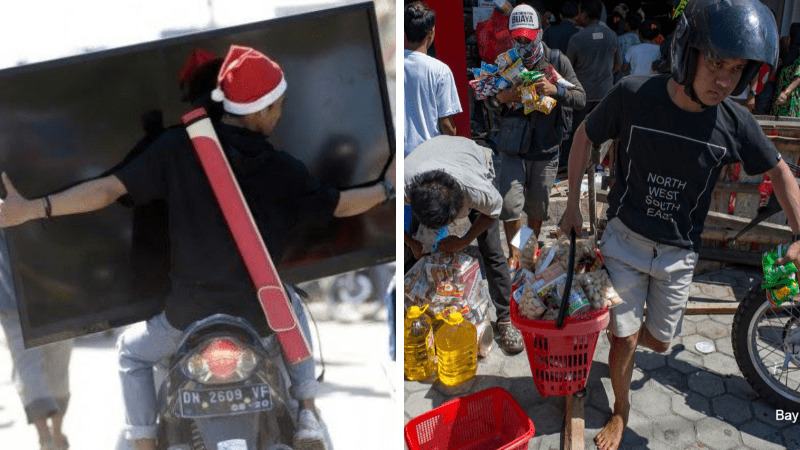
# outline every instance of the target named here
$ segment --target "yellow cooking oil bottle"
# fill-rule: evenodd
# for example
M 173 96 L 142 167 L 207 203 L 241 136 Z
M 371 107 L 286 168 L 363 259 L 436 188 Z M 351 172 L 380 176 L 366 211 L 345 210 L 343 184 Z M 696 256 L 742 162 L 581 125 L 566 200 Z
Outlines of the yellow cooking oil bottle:
M 475 326 L 470 322 L 464 319 L 461 313 L 453 312 L 447 316 L 435 335 L 435 345 L 438 362 L 438 376 L 441 383 L 447 386 L 455 386 L 473 377 L 477 370 L 477 334 Z
M 423 307 L 413 306 L 408 308 L 404 324 L 404 374 L 407 379 L 413 381 L 427 380 L 435 368 L 434 342 L 431 322 L 428 315 L 424 313 L 428 305 Z

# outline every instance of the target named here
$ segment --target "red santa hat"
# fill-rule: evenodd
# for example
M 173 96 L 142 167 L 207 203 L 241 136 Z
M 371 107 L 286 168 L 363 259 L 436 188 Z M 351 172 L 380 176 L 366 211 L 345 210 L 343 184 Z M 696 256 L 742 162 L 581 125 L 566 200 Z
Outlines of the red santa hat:
M 276 101 L 285 93 L 287 86 L 281 67 L 262 53 L 248 47 L 232 45 L 218 74 L 217 88 L 213 90 L 211 96 L 214 101 L 222 102 L 225 111 L 239 115 L 245 115 L 257 112 L 267 107 Z

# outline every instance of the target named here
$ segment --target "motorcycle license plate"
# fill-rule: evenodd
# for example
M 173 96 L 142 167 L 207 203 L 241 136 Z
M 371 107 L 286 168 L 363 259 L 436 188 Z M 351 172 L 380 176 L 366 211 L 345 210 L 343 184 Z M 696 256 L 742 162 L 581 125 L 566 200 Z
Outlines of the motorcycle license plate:
M 180 417 L 191 418 L 240 414 L 268 410 L 272 409 L 273 403 L 270 388 L 265 384 L 255 384 L 247 386 L 234 388 L 208 389 L 201 390 L 179 389 L 179 407 Z

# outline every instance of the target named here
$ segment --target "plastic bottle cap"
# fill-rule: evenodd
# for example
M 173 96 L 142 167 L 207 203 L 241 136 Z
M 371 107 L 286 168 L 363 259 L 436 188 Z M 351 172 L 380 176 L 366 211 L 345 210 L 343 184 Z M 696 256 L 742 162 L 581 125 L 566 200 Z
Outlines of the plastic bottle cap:
M 422 308 L 421 308 L 417 306 L 410 306 L 407 312 L 407 317 L 413 319 L 414 319 L 422 315 L 428 305 L 426 305 Z
M 451 312 L 453 313 L 449 314 L 446 320 L 447 322 L 448 323 L 453 325 L 461 323 L 464 320 L 462 314 L 459 312 Z

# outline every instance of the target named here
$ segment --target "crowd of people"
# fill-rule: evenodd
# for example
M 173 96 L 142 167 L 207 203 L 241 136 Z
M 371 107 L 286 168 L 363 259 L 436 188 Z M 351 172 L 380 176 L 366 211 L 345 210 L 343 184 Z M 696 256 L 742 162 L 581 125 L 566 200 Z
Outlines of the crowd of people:
M 433 71 L 405 70 L 406 136 L 419 137 L 420 116 L 428 123 L 422 143 L 406 144 L 405 201 L 413 217 L 403 238 L 415 259 L 426 250 L 416 236 L 416 224 L 437 229 L 466 216 L 472 224 L 464 236 L 449 236 L 438 243 L 438 251 L 458 252 L 477 238 L 496 315 L 501 348 L 510 355 L 524 349 L 520 334 L 509 320 L 510 277 L 520 257 L 509 241 L 521 226 L 522 211 L 537 238 L 549 216 L 548 197 L 557 175 L 568 177 L 568 202 L 559 229 L 581 235 L 580 187 L 593 147 L 609 140 L 617 140 L 616 181 L 608 194 L 607 226 L 599 246 L 613 285 L 625 303 L 611 310 L 609 368 L 614 401 L 610 419 L 594 440 L 599 449 L 615 449 L 620 445 L 630 410 L 630 387 L 636 346 L 665 353 L 680 329 L 714 185 L 724 165 L 740 162 L 748 174 L 765 173 L 771 180 L 794 235 L 786 257 L 779 263 L 800 262 L 800 190 L 790 169 L 756 122 L 757 95 L 772 95 L 766 103 L 771 115 L 800 114 L 800 43 L 800 28 L 793 25 L 788 42 L 780 39 L 773 12 L 757 0 L 692 0 L 675 3 L 659 17 L 645 17 L 644 11 L 620 3 L 609 12 L 601 0 L 567 0 L 552 12 L 545 2 L 520 0 L 510 12 L 506 0 L 498 0 L 491 18 L 477 27 L 475 39 L 484 68 L 504 51 L 515 50 L 526 69 L 540 71 L 552 66 L 566 83 L 552 83 L 545 78 L 535 83 L 536 94 L 557 100 L 551 112 L 534 111 L 525 115 L 515 106 L 522 102 L 518 87 L 511 86 L 475 100 L 475 108 L 489 113 L 494 132 L 486 139 L 447 136 L 471 135 L 440 124 L 459 110 L 444 106 L 443 97 L 452 103 L 453 74 L 425 54 L 435 39 L 435 14 L 423 1 L 407 2 L 405 7 L 406 61 L 428 58 Z M 526 116 L 530 136 L 519 149 L 499 145 L 514 128 L 502 125 Z M 508 257 L 501 246 L 500 220 L 508 239 Z M 748 40 L 737 38 L 747 29 Z

